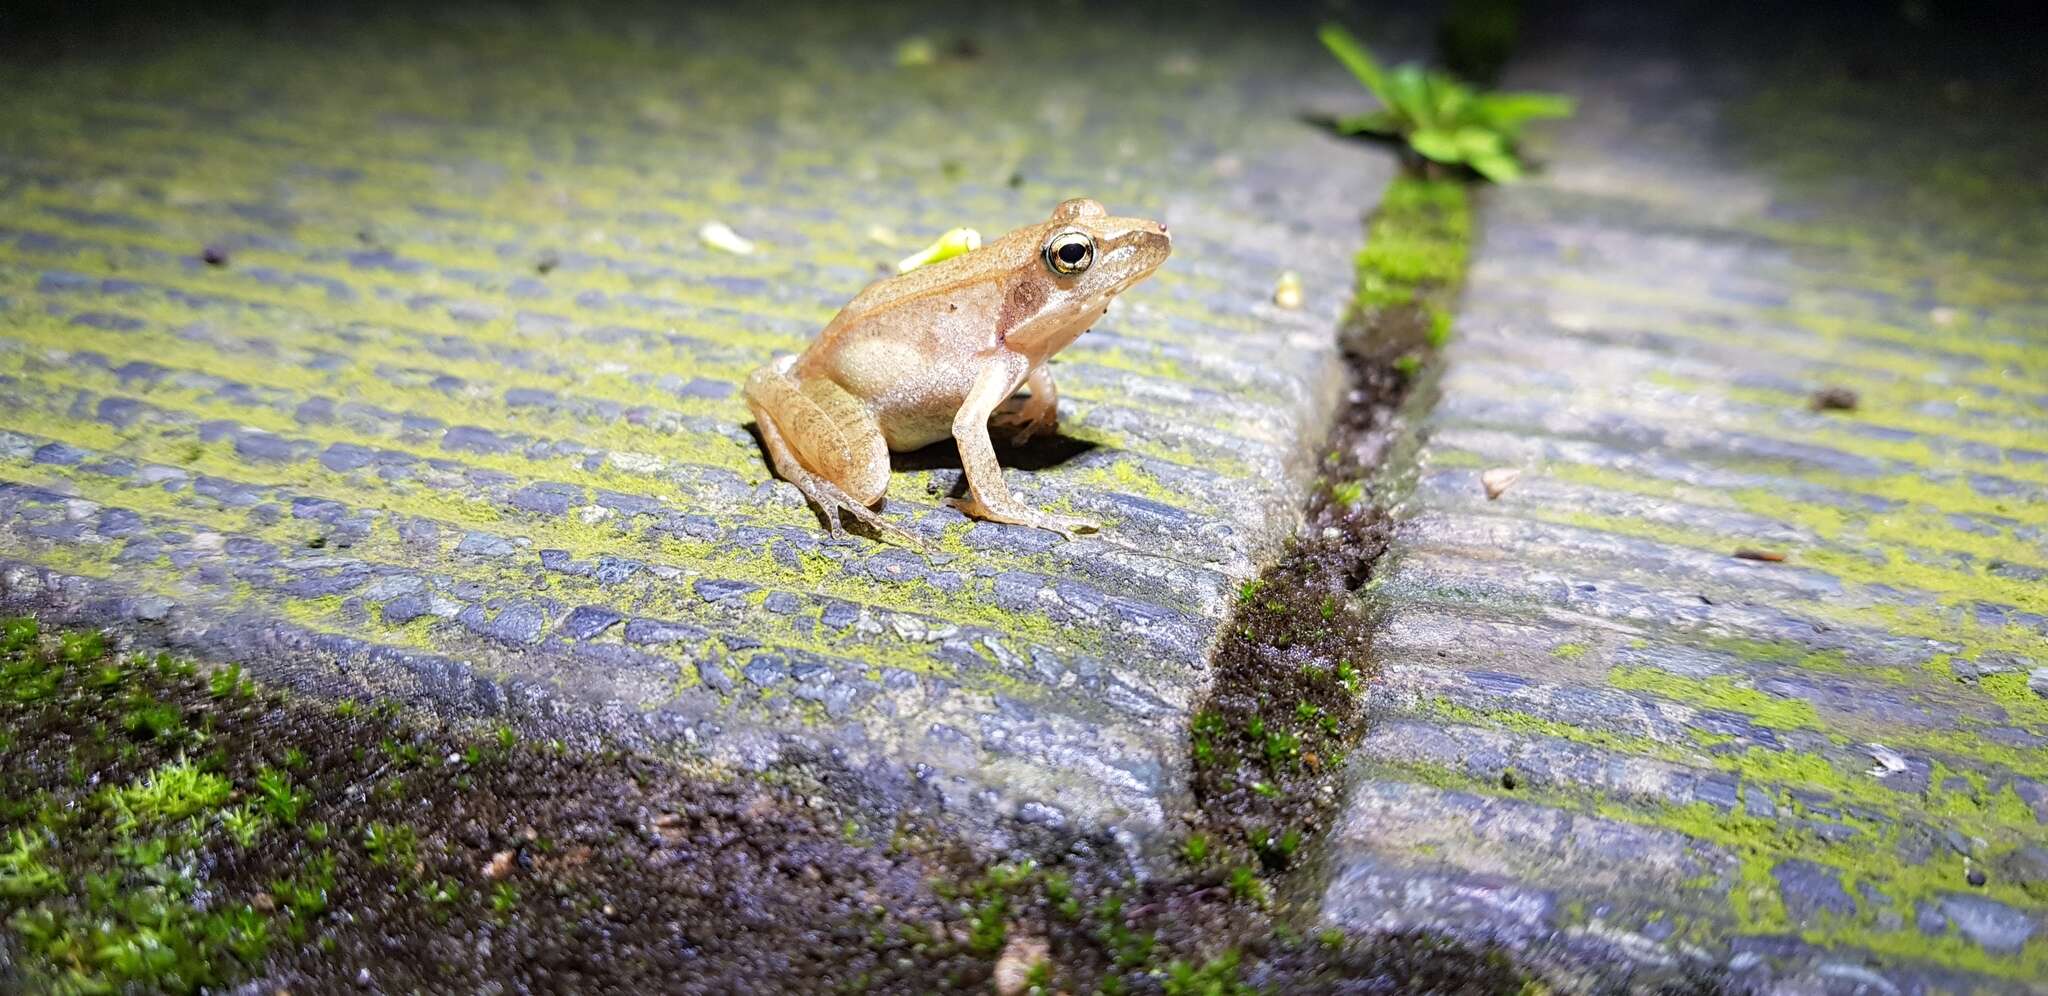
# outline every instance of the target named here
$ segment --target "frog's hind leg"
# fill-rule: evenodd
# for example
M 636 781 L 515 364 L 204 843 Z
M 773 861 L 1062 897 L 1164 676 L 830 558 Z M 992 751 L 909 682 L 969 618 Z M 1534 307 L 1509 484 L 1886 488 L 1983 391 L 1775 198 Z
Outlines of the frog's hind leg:
M 918 537 L 878 516 L 869 506 L 883 497 L 890 470 L 887 444 L 871 413 L 857 399 L 827 379 L 802 384 L 786 374 L 792 358 L 781 358 L 752 375 L 744 391 L 777 474 L 794 485 L 822 511 L 833 535 L 842 534 L 840 511 L 848 513 L 871 527 L 921 547 Z

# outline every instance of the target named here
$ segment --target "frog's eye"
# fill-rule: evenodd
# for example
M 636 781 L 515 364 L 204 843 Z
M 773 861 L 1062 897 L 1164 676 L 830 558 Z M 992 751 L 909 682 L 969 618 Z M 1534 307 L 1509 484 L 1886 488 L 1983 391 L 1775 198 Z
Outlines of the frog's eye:
M 1094 240 L 1084 232 L 1070 230 L 1057 233 L 1048 241 L 1043 251 L 1044 262 L 1055 273 L 1070 275 L 1085 271 L 1092 263 L 1095 252 Z

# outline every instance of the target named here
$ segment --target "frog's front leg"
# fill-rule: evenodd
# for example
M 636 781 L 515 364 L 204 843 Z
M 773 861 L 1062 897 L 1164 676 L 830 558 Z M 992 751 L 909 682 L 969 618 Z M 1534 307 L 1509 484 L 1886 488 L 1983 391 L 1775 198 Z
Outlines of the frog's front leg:
M 990 438 L 988 422 L 996 407 L 1015 390 L 1027 372 L 1025 358 L 1015 355 L 989 361 L 977 375 L 971 390 L 954 417 L 953 432 L 970 489 L 970 497 L 951 502 L 969 516 L 1048 529 L 1073 540 L 1075 530 L 1093 531 L 1101 529 L 1098 523 L 1085 519 L 1054 516 L 1025 505 L 1012 495 L 1006 484 Z
M 1057 406 L 1058 394 L 1049 366 L 1043 363 L 1032 368 L 1025 378 L 1024 385 L 1031 394 L 1013 408 L 1007 403 L 998 410 L 991 424 L 995 430 L 1008 433 L 1011 445 L 1022 446 L 1040 432 L 1049 434 L 1056 431 L 1058 422 Z
M 789 374 L 794 357 L 780 357 L 751 375 L 743 392 L 778 475 L 791 483 L 822 511 L 832 534 L 842 535 L 839 512 L 845 511 L 880 532 L 896 536 L 917 547 L 923 544 L 916 536 L 883 519 L 868 507 L 883 496 L 891 468 L 885 439 L 871 411 L 836 383 L 822 377 L 800 381 Z

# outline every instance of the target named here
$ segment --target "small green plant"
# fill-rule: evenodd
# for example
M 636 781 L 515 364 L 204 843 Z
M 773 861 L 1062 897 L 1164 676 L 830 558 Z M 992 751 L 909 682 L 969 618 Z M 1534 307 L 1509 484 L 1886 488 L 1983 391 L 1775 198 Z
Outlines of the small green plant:
M 252 846 L 268 822 L 267 817 L 251 803 L 224 811 L 221 816 L 222 827 L 237 846 L 246 849 Z
M 274 882 L 270 890 L 278 903 L 290 912 L 294 920 L 293 929 L 295 933 L 303 932 L 305 923 L 321 915 L 327 908 L 328 894 L 335 886 L 335 860 L 333 854 L 323 851 L 316 855 L 298 875 Z
M 1259 878 L 1255 869 L 1249 866 L 1238 866 L 1230 872 L 1227 883 L 1229 891 L 1239 899 L 1261 906 L 1265 903 L 1267 894 L 1265 883 Z
M 4 624 L 0 624 L 0 652 L 15 653 L 34 646 L 38 640 L 40 631 L 39 625 L 34 619 L 21 617 L 6 620 Z
M 60 640 L 59 658 L 69 665 L 81 665 L 100 659 L 105 653 L 105 644 L 103 635 L 96 631 L 76 631 L 63 634 Z
M 214 672 L 209 679 L 209 691 L 212 697 L 218 699 L 233 696 L 241 683 L 242 668 L 240 664 L 232 664 Z
M 445 877 L 422 884 L 419 891 L 419 896 L 430 904 L 441 905 L 451 904 L 461 896 L 461 888 L 458 883 Z
M 373 822 L 365 829 L 362 840 L 364 848 L 373 864 L 382 867 L 396 867 L 402 869 L 411 864 L 415 849 L 415 834 L 410 826 Z
M 1167 996 L 1235 996 L 1255 992 L 1241 981 L 1239 965 L 1240 955 L 1234 948 L 1200 966 L 1177 960 L 1169 965 L 1162 987 Z
M 1269 869 L 1278 870 L 1287 867 L 1301 843 L 1302 835 L 1298 829 L 1289 829 L 1278 835 L 1266 828 L 1256 828 L 1248 832 L 1248 840 L 1254 852 Z
M 1350 693 L 1358 694 L 1361 677 L 1356 668 L 1348 661 L 1340 661 L 1337 667 L 1336 676 L 1340 684 Z
M 196 764 L 182 760 L 158 768 L 140 783 L 107 791 L 106 800 L 123 824 L 175 821 L 216 808 L 231 794 L 231 785 L 222 776 L 201 770 Z
M 0 851 L 0 898 L 15 899 L 31 898 L 59 889 L 63 883 L 57 872 L 42 861 L 40 857 L 45 845 L 41 839 L 17 829 L 11 836 L 8 848 Z
M 276 769 L 266 768 L 258 773 L 255 784 L 256 790 L 261 797 L 263 810 L 280 823 L 288 826 L 295 823 L 303 807 L 309 799 L 309 795 L 294 788 L 288 775 Z
M 139 695 L 128 704 L 122 718 L 122 726 L 131 735 L 144 740 L 165 738 L 179 731 L 183 727 L 184 718 L 180 710 L 172 705 L 158 701 L 145 695 Z
M 1295 734 L 1275 731 L 1265 737 L 1264 751 L 1269 767 L 1276 771 L 1290 766 L 1299 759 L 1301 752 L 1300 739 Z
M 974 952 L 984 955 L 992 955 L 1003 950 L 1007 933 L 1008 899 L 1001 895 L 995 895 L 976 908 L 970 927 L 969 947 Z
M 1385 70 L 1360 41 L 1342 27 L 1332 24 L 1319 30 L 1320 40 L 1383 105 L 1379 110 L 1342 119 L 1336 125 L 1343 133 L 1384 135 L 1399 140 L 1428 163 L 1443 167 L 1468 167 L 1492 182 L 1511 183 L 1523 177 L 1523 166 L 1513 147 L 1528 121 L 1569 116 L 1575 107 L 1571 99 L 1555 94 L 1481 91 L 1447 74 L 1412 63 Z
M 1036 871 L 1036 862 L 1029 860 L 1021 862 L 1006 862 L 995 865 L 987 873 L 988 884 L 997 890 L 1006 891 L 1013 889 L 1029 881 Z

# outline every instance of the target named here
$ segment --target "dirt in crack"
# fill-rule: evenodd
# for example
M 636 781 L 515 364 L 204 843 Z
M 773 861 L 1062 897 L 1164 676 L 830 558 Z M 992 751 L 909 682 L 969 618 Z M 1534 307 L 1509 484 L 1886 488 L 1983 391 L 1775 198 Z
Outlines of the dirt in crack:
M 1199 809 L 1181 855 L 1191 864 L 1238 881 L 1282 871 L 1303 859 L 1305 846 L 1327 830 L 1340 799 L 1335 782 L 1341 759 L 1364 733 L 1362 690 L 1372 676 L 1371 637 L 1374 625 L 1368 599 L 1360 594 L 1388 546 L 1387 496 L 1376 491 L 1375 474 L 1399 439 L 1398 419 L 1422 368 L 1448 332 L 1449 306 L 1462 274 L 1470 226 L 1466 191 L 1451 181 L 1398 180 L 1369 224 L 1368 246 L 1359 256 L 1359 298 L 1343 336 L 1348 392 L 1324 451 L 1319 484 L 1311 495 L 1301 532 L 1273 567 L 1243 587 L 1218 649 L 1211 696 L 1190 722 L 1191 778 Z

